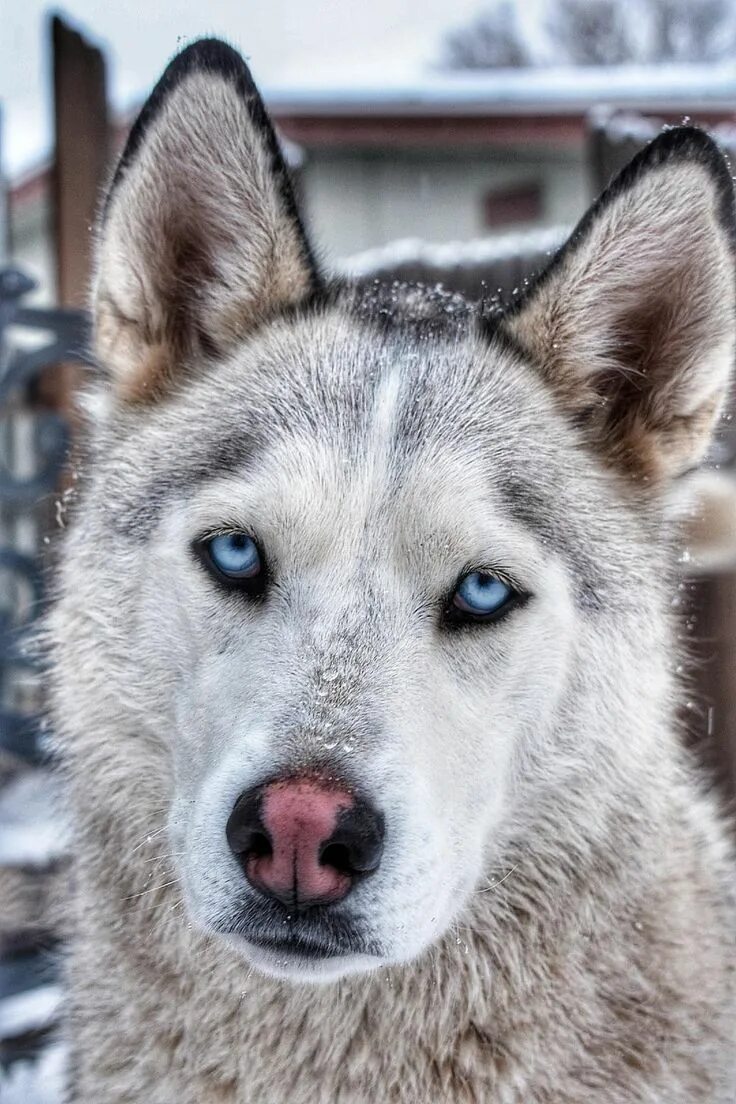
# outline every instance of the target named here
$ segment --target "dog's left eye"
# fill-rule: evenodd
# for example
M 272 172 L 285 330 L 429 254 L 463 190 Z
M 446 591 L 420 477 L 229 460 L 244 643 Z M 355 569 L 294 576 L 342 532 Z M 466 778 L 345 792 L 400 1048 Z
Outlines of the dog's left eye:
M 467 574 L 462 578 L 453 594 L 451 602 L 451 612 L 460 619 L 479 620 L 490 620 L 499 615 L 520 596 L 510 585 L 500 578 L 492 574 L 478 571 Z
M 245 532 L 233 531 L 212 536 L 196 542 L 196 548 L 206 565 L 216 577 L 225 582 L 231 582 L 248 590 L 259 587 L 264 575 L 262 556 L 254 539 Z

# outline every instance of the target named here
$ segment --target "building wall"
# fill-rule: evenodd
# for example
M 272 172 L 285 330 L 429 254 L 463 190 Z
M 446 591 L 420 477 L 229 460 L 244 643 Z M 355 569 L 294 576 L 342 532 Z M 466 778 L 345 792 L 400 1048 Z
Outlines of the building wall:
M 19 202 L 15 200 L 10 203 L 10 251 L 9 260 L 37 282 L 37 290 L 25 301 L 30 305 L 52 305 L 55 300 L 55 270 L 53 244 L 51 230 L 51 217 L 48 187 L 40 185 L 34 192 L 30 199 Z
M 580 153 L 526 150 L 523 156 L 505 150 L 476 152 L 462 148 L 454 153 L 404 150 L 334 152 L 308 149 L 300 177 L 302 201 L 314 241 L 327 263 L 409 236 L 433 243 L 470 240 L 536 225 L 572 224 L 584 209 L 587 201 L 586 170 Z M 40 282 L 34 301 L 51 302 L 54 296 L 53 257 L 47 189 L 35 189 L 32 199 L 11 205 L 11 258 Z M 539 219 L 491 227 L 486 224 L 485 201 L 489 192 L 537 182 L 541 186 Z
M 348 151 L 343 153 L 309 150 L 302 176 L 302 189 L 308 223 L 316 243 L 326 251 L 327 259 L 342 257 L 401 238 L 416 237 L 433 242 L 474 239 L 509 229 L 574 222 L 584 210 L 588 199 L 583 153 L 532 151 L 520 156 L 508 151 L 477 153 L 461 149 L 454 154 L 398 150 L 384 152 Z M 539 183 L 541 203 L 540 217 L 530 222 L 511 223 L 506 227 L 488 227 L 485 217 L 485 201 L 489 191 Z

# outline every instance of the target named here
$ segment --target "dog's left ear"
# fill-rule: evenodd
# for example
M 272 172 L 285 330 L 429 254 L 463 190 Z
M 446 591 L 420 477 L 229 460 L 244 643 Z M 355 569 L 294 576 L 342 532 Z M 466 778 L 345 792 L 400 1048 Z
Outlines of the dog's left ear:
M 216 40 L 201 40 L 186 48 L 171 62 L 135 123 L 115 175 L 99 231 L 93 308 L 97 354 L 111 374 L 117 396 L 127 401 L 158 397 L 176 376 L 201 356 L 225 353 L 270 315 L 307 297 L 319 281 L 273 128 L 244 61 L 230 46 Z
M 727 164 L 711 138 L 693 127 L 667 130 L 639 154 L 598 200 L 547 269 L 500 324 L 535 363 L 564 405 L 605 458 L 637 479 L 668 480 L 701 460 L 725 397 L 734 358 L 736 334 L 733 188 Z

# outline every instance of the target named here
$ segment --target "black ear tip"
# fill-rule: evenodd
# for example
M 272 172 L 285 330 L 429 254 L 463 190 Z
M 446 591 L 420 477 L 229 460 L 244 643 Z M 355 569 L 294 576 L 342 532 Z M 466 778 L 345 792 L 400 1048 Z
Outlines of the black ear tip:
M 176 83 L 185 76 L 195 71 L 202 71 L 219 74 L 230 79 L 234 78 L 242 80 L 245 75 L 250 81 L 250 73 L 242 55 L 225 41 L 214 37 L 206 37 L 194 41 L 185 46 L 170 62 L 164 74 L 164 78 L 168 78 L 170 82 Z
M 682 125 L 665 128 L 643 151 L 644 159 L 650 158 L 654 161 L 687 160 L 709 163 L 715 167 L 724 164 L 724 156 L 716 141 L 704 130 L 694 125 Z
M 103 212 L 105 217 L 112 195 L 135 157 L 148 128 L 172 92 L 193 73 L 204 73 L 220 77 L 235 85 L 239 93 L 252 105 L 252 109 L 262 115 L 263 107 L 248 66 L 238 51 L 222 40 L 215 38 L 202 38 L 187 45 L 171 60 L 145 103 L 132 127 L 123 152 L 110 185 Z
M 706 131 L 696 126 L 683 125 L 665 129 L 644 148 L 630 163 L 608 189 L 609 193 L 615 194 L 636 183 L 649 170 L 662 166 L 681 164 L 697 165 L 709 175 L 715 186 L 719 198 L 718 211 L 722 224 L 732 242 L 736 241 L 736 219 L 734 209 L 734 190 L 731 170 L 724 151 Z
M 558 270 L 565 259 L 577 249 L 609 206 L 627 193 L 632 193 L 652 170 L 680 165 L 696 165 L 710 177 L 715 189 L 714 211 L 727 240 L 736 255 L 736 207 L 734 199 L 734 182 L 726 156 L 715 140 L 703 129 L 691 124 L 664 128 L 655 138 L 642 148 L 608 185 L 584 215 L 568 238 L 544 270 L 531 281 L 507 307 L 506 316 L 511 317 L 521 312 L 524 307 Z M 662 211 L 667 209 L 666 195 L 662 202 Z M 661 182 L 666 186 L 666 179 L 664 175 Z M 704 202 L 710 202 L 710 197 L 704 197 Z
M 203 38 L 190 43 L 171 59 L 142 110 L 141 117 L 147 124 L 168 96 L 184 81 L 193 74 L 204 73 L 210 76 L 219 77 L 234 84 L 242 96 L 258 95 L 248 66 L 239 52 L 223 40 L 215 38 Z
M 650 169 L 663 165 L 682 163 L 698 164 L 709 173 L 724 196 L 732 196 L 733 183 L 729 166 L 724 152 L 713 138 L 703 129 L 689 124 L 665 129 L 639 153 L 621 175 L 622 179 L 635 179 Z

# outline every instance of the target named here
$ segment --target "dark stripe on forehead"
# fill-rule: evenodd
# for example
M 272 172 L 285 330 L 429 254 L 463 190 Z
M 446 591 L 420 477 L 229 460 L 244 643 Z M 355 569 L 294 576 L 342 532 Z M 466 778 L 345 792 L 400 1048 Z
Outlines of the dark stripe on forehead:
M 489 439 L 496 421 L 495 404 L 500 400 L 506 405 L 509 419 L 518 413 L 510 404 L 511 391 L 508 378 L 510 372 L 523 376 L 528 370 L 523 354 L 503 330 L 497 329 L 482 315 L 481 306 L 469 307 L 462 324 L 456 319 L 453 327 L 434 333 L 435 342 L 426 341 L 417 346 L 405 373 L 397 422 L 399 429 L 397 445 L 406 456 L 419 451 L 429 442 L 433 444 L 439 439 L 444 446 L 470 431 L 479 440 Z M 523 397 L 525 390 L 521 387 L 518 394 Z
M 557 487 L 554 502 L 551 494 L 547 496 L 528 479 L 518 474 L 498 473 L 494 480 L 509 514 L 522 526 L 533 533 L 537 540 L 563 559 L 571 571 L 577 603 L 581 608 L 601 608 L 600 593 L 604 586 L 603 575 L 591 553 L 596 546 L 590 540 L 584 541 L 583 536 L 571 522 L 574 515 L 571 508 L 566 508 L 565 498 L 561 494 L 561 488 Z
M 337 284 L 281 315 L 296 326 L 309 315 L 331 308 L 344 309 L 343 322 L 356 315 L 374 334 L 374 356 L 367 357 L 360 373 L 331 374 L 328 366 L 324 375 L 305 364 L 304 378 L 289 377 L 282 392 L 272 379 L 266 386 L 254 379 L 254 403 L 263 402 L 262 414 L 250 407 L 251 425 L 243 429 L 221 426 L 219 440 L 210 421 L 201 415 L 202 433 L 207 435 L 206 447 L 191 436 L 197 409 L 191 418 L 183 412 L 181 429 L 177 429 L 165 413 L 160 435 L 145 432 L 140 448 L 153 447 L 150 459 L 151 479 L 142 481 L 138 470 L 131 475 L 125 459 L 129 441 L 140 428 L 134 421 L 119 430 L 126 443 L 121 451 L 121 470 L 116 473 L 113 460 L 109 496 L 104 508 L 107 522 L 116 532 L 143 540 L 173 497 L 184 495 L 200 483 L 240 470 L 252 462 L 253 457 L 297 430 L 327 444 L 338 439 L 349 454 L 360 449 L 376 390 L 382 385 L 383 371 L 372 371 L 377 361 L 396 364 L 406 341 L 415 342 L 420 338 L 457 336 L 466 328 L 475 309 L 456 296 L 427 289 L 384 284 L 361 289 Z M 400 405 L 415 415 L 405 420 L 403 439 L 399 429 L 398 452 L 407 455 L 421 442 L 423 417 L 417 407 L 431 400 L 432 387 L 431 373 L 418 370 L 415 360 L 402 389 Z M 386 357 L 386 343 L 396 343 L 396 358 Z
M 284 464 L 289 462 L 286 442 L 295 435 L 304 441 L 314 440 L 315 446 L 340 444 L 349 456 L 362 447 L 366 417 L 371 408 L 372 393 L 381 380 L 369 375 L 362 379 L 346 378 L 343 386 L 306 371 L 303 380 L 288 379 L 282 389 L 272 381 L 265 387 L 254 381 L 254 400 L 242 414 L 240 409 L 223 410 L 219 420 L 195 406 L 191 412 L 182 409 L 180 427 L 175 421 L 180 416 L 163 413 L 164 425 L 141 436 L 141 454 L 149 457 L 150 479 L 128 461 L 130 441 L 136 437 L 136 422 L 121 431 L 120 465 L 108 460 L 110 476 L 104 508 L 107 521 L 115 531 L 142 540 L 172 499 L 184 497 L 202 483 L 231 474 L 252 471 L 258 460 L 281 445 L 284 449 Z M 240 419 L 248 424 L 239 427 L 236 423 Z
M 233 433 L 211 443 L 205 455 L 200 449 L 188 451 L 192 443 L 183 438 L 180 444 L 181 452 L 163 465 L 160 472 L 146 481 L 135 480 L 133 490 L 124 473 L 111 475 L 103 508 L 105 521 L 115 532 L 141 542 L 145 541 L 167 505 L 175 498 L 184 498 L 201 484 L 233 472 L 246 472 L 255 465 L 257 456 L 262 455 L 271 437 L 251 429 Z M 153 473 L 160 458 L 152 457 L 150 465 Z

